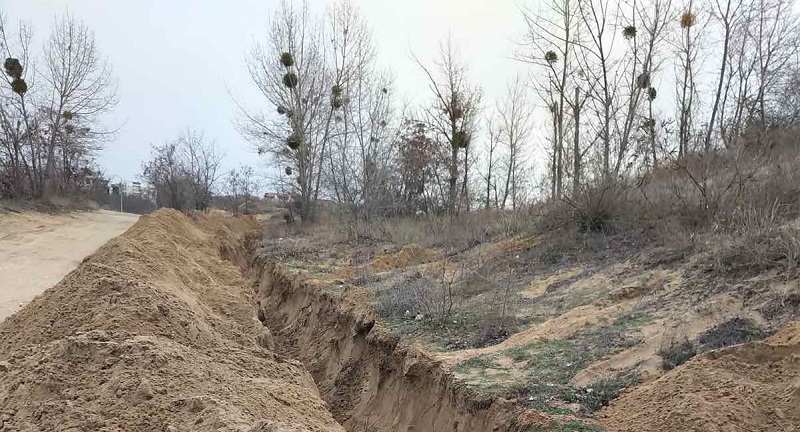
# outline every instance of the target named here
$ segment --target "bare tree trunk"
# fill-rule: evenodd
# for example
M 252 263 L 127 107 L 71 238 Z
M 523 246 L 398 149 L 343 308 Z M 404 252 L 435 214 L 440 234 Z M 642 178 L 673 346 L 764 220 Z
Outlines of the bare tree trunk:
M 449 164 L 448 193 L 448 201 L 447 205 L 449 214 L 454 215 L 456 214 L 456 203 L 458 194 L 457 193 L 458 167 L 459 163 L 458 154 L 458 147 L 451 145 L 451 152 Z
M 552 104 L 551 109 L 553 115 L 552 119 L 553 145 L 553 154 L 551 160 L 551 172 L 552 176 L 551 183 L 551 199 L 555 200 L 558 199 L 557 188 L 558 183 L 557 180 L 558 160 L 557 156 L 558 138 L 558 126 L 556 110 L 557 110 L 555 103 Z
M 580 186 L 582 165 L 582 158 L 580 146 L 580 113 L 581 109 L 580 94 L 580 90 L 577 86 L 575 89 L 575 98 L 573 107 L 574 125 L 573 158 L 573 175 L 572 196 L 574 200 L 578 195 Z
M 650 148 L 653 168 L 656 169 L 658 168 L 658 157 L 656 139 L 656 126 L 654 117 L 653 106 L 653 99 L 648 97 L 648 117 L 649 121 L 648 130 L 648 137 L 650 141 Z
M 724 34 L 722 58 L 719 70 L 719 74 L 717 88 L 714 97 L 714 101 L 709 122 L 704 139 L 704 148 L 706 153 L 710 152 L 711 142 L 711 138 L 715 125 L 715 121 L 719 106 L 725 80 L 726 66 L 727 66 L 729 45 L 731 33 L 731 4 L 733 0 L 726 0 L 725 12 L 723 14 L 718 1 L 716 3 L 717 8 L 721 15 L 720 19 L 722 20 L 724 28 Z
M 683 67 L 684 71 L 681 87 L 681 94 L 679 102 L 680 117 L 679 122 L 679 147 L 678 158 L 682 159 L 687 155 L 688 149 L 691 108 L 691 74 L 691 40 L 690 31 L 691 27 L 687 27 L 684 31 L 685 36 L 684 41 L 684 53 L 685 57 Z

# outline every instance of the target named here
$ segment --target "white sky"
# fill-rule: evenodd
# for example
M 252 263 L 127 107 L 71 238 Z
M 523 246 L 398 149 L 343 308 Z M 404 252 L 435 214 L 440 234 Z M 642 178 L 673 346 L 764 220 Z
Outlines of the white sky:
M 226 154 L 224 168 L 229 169 L 242 163 L 258 167 L 261 162 L 233 126 L 238 111 L 230 95 L 249 106 L 274 110 L 259 98 L 246 70 L 244 59 L 254 40 L 265 34 L 269 16 L 278 6 L 277 0 L 0 0 L 0 5 L 10 24 L 22 19 L 31 22 L 35 27 L 38 49 L 56 16 L 68 12 L 85 22 L 95 33 L 99 48 L 111 63 L 118 81 L 120 103 L 108 120 L 109 125 L 122 126 L 119 136 L 100 154 L 99 163 L 108 176 L 118 175 L 127 180 L 137 179 L 143 161 L 149 156 L 150 145 L 172 139 L 188 127 L 199 130 L 216 141 Z M 373 28 L 381 66 L 391 69 L 396 79 L 396 88 L 409 102 L 423 102 L 428 95 L 424 76 L 410 58 L 410 49 L 423 61 L 431 61 L 437 53 L 439 42 L 450 33 L 464 60 L 468 63 L 473 81 L 485 88 L 484 104 L 487 108 L 505 93 L 506 83 L 517 73 L 527 73 L 528 67 L 510 59 L 524 29 L 517 3 L 513 0 L 354 0 Z M 332 1 L 310 0 L 315 9 L 324 10 Z M 537 0 L 519 0 L 530 6 Z

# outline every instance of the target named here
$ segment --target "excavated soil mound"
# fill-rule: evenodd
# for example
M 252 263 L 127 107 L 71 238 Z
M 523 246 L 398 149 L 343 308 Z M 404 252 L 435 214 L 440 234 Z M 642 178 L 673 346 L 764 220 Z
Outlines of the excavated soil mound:
M 751 432 L 800 431 L 800 322 L 795 322 L 769 339 L 710 352 L 694 359 L 675 370 L 650 383 L 636 387 L 622 396 L 605 411 L 605 424 L 608 431 L 654 431 L 658 432 L 687 431 L 721 432 L 746 431 Z
M 163 210 L 143 218 L 123 235 L 109 242 L 55 286 L 0 325 L 0 430 L 7 431 L 303 431 L 343 431 L 326 409 L 309 374 L 299 363 L 285 359 L 270 351 L 272 341 L 268 331 L 256 320 L 249 287 L 237 264 L 244 264 L 246 239 L 260 232 L 255 220 L 215 214 L 188 217 L 175 211 Z
M 395 253 L 380 256 L 369 262 L 366 267 L 371 271 L 375 273 L 379 273 L 391 270 L 405 268 L 413 265 L 417 265 L 433 261 L 439 257 L 439 253 L 435 250 L 425 248 L 414 244 L 410 244 L 405 246 L 399 251 Z

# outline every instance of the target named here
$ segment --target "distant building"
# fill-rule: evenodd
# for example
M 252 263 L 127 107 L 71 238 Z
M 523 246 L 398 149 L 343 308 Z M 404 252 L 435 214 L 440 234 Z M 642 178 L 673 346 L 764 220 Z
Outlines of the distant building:
M 290 199 L 290 194 L 272 192 L 268 192 L 264 194 L 264 199 L 268 200 L 272 200 L 287 201 Z
M 120 186 L 123 196 L 135 196 L 150 200 L 155 202 L 156 196 L 156 191 L 155 187 L 137 182 L 124 182 L 120 183 L 109 183 L 109 194 L 119 194 Z

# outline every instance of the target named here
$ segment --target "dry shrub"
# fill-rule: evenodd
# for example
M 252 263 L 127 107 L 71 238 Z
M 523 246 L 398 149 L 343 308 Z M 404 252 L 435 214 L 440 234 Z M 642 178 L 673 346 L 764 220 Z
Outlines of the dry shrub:
M 630 188 L 622 181 L 607 181 L 596 185 L 588 185 L 580 188 L 578 195 L 573 197 L 565 197 L 558 201 L 539 208 L 542 213 L 539 226 L 541 230 L 547 231 L 557 228 L 574 227 L 583 232 L 596 232 L 609 233 L 617 231 L 626 224 L 625 220 L 630 216 L 629 199 L 628 195 Z
M 356 218 L 346 214 L 341 214 L 331 223 L 330 230 L 338 233 L 342 240 L 350 242 L 361 243 L 370 241 L 391 243 L 397 245 L 416 244 L 427 247 L 439 247 L 444 249 L 446 254 L 455 254 L 486 242 L 500 240 L 530 229 L 532 218 L 527 212 L 520 211 L 516 212 L 493 210 L 483 210 L 454 217 L 443 215 L 423 215 L 407 217 L 387 217 L 377 216 L 366 218 Z
M 697 353 L 694 343 L 684 336 L 680 338 L 671 338 L 663 343 L 657 353 L 662 359 L 662 370 L 669 371 L 681 365 L 696 355 Z
M 753 341 L 762 339 L 767 336 L 763 331 L 752 324 L 749 320 L 739 317 L 734 317 L 708 330 L 699 337 L 698 341 L 701 345 L 701 351 L 711 350 Z
M 766 319 L 771 321 L 785 316 L 787 320 L 796 320 L 800 319 L 800 293 L 792 293 L 785 296 L 772 299 L 766 304 L 760 310 Z
M 653 265 L 683 260 L 697 249 L 705 253 L 705 264 L 723 273 L 742 270 L 757 272 L 775 268 L 794 275 L 800 263 L 800 243 L 797 224 L 792 222 L 800 215 L 800 146 L 788 136 L 778 135 L 767 138 L 769 145 L 756 148 L 742 144 L 736 145 L 729 149 L 687 154 L 683 159 L 665 162 L 658 169 L 648 170 L 628 181 L 619 179 L 598 182 L 582 187 L 577 195 L 540 206 L 539 231 L 565 230 L 559 237 L 562 246 L 567 242 L 569 230 L 626 237 L 632 247 L 655 245 L 662 248 L 660 257 L 652 256 Z M 565 247 L 552 252 L 556 257 Z
M 447 321 L 455 306 L 454 290 L 455 279 L 444 276 L 439 280 L 425 277 L 418 273 L 414 273 L 409 277 L 377 293 L 378 305 L 378 311 L 382 316 L 398 318 L 402 317 L 413 318 L 420 314 L 426 319 L 432 319 L 442 322 Z
M 782 214 L 784 206 L 776 204 L 769 208 L 753 208 L 732 219 L 733 229 L 712 235 L 708 241 L 707 251 L 701 263 L 714 272 L 726 275 L 756 274 L 771 269 L 779 269 L 788 276 L 796 274 L 800 261 L 800 229 L 797 224 L 785 223 L 786 218 Z

